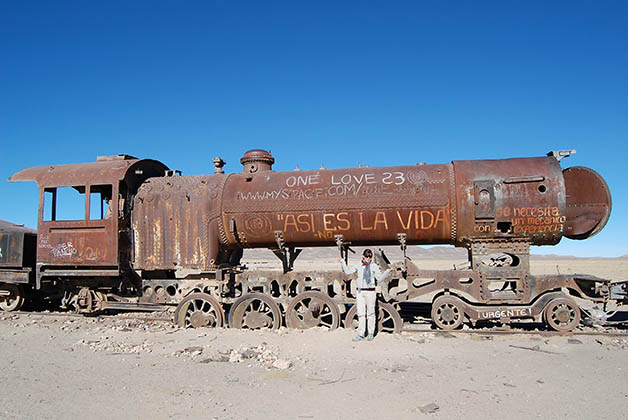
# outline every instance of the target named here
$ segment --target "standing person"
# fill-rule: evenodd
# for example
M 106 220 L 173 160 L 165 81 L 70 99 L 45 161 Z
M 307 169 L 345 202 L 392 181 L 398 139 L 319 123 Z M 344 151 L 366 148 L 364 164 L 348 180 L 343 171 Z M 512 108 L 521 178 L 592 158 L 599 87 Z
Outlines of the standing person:
M 373 340 L 375 329 L 375 324 L 376 286 L 376 282 L 384 278 L 388 275 L 389 269 L 382 274 L 377 264 L 372 263 L 373 252 L 369 249 L 365 249 L 362 257 L 362 261 L 349 268 L 342 257 L 340 261 L 344 272 L 349 275 L 357 272 L 357 297 L 356 301 L 358 318 L 358 334 L 352 341 L 362 341 L 365 337 L 369 341 Z M 368 325 L 368 335 L 365 333 Z

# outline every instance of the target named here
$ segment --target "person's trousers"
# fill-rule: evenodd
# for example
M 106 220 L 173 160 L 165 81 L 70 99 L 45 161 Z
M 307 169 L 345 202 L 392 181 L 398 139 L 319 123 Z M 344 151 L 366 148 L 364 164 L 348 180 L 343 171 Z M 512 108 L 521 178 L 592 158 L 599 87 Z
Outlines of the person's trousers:
M 366 336 L 366 327 L 368 327 L 368 335 L 374 335 L 375 329 L 375 319 L 376 291 L 359 291 L 357 295 L 357 299 L 356 303 L 357 307 L 358 323 L 358 334 L 362 336 Z

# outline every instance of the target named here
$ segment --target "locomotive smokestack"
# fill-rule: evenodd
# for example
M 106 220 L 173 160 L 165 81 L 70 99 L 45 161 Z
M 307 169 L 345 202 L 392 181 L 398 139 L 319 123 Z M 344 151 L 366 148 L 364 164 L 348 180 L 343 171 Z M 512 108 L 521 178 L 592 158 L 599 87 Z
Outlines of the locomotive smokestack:
M 275 161 L 275 160 L 269 151 L 264 150 L 260 149 L 254 149 L 246 152 L 240 160 L 240 161 L 243 166 L 243 173 L 252 173 L 268 171 L 272 170 L 272 165 Z

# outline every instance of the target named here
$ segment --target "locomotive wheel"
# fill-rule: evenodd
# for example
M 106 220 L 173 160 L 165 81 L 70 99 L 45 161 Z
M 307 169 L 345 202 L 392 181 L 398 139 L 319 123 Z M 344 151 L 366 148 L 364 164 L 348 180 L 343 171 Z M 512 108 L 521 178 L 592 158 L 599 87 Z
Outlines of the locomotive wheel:
M 7 312 L 19 310 L 22 306 L 25 300 L 24 295 L 23 289 L 21 285 L 15 284 L 11 284 L 7 283 L 1 285 L 0 288 L 3 292 L 7 292 L 10 294 L 6 296 L 0 296 L 0 309 Z
M 335 329 L 339 326 L 340 320 L 340 313 L 337 306 L 330 297 L 318 291 L 307 291 L 297 295 L 288 306 L 286 312 L 286 323 L 288 328 L 301 329 L 306 329 L 319 326 L 326 327 L 331 330 Z
M 204 293 L 194 293 L 183 299 L 179 304 L 175 312 L 175 323 L 181 327 L 187 328 L 188 327 L 194 328 L 209 327 L 223 327 L 225 316 L 222 308 L 219 302 L 211 295 Z
M 230 310 L 228 319 L 229 327 L 234 328 L 263 329 L 261 328 L 278 329 L 281 325 L 281 310 L 275 301 L 270 297 L 261 293 L 250 293 L 244 295 L 235 301 Z
M 573 330 L 579 323 L 581 318 L 581 313 L 579 308 L 575 302 L 568 298 L 559 298 L 551 301 L 546 307 L 544 311 L 545 320 L 550 327 L 556 331 L 565 332 Z
M 382 332 L 393 333 L 400 333 L 403 323 L 402 319 L 397 310 L 390 304 L 383 302 L 377 302 L 377 327 L 376 329 L 378 333 Z M 357 305 L 353 305 L 347 312 L 344 323 L 345 328 L 357 329 L 358 325 L 357 309 Z
M 441 296 L 433 302 L 431 314 L 433 322 L 435 323 L 437 327 L 443 330 L 453 330 L 459 327 L 463 323 L 465 314 L 461 302 L 458 298 L 451 296 Z

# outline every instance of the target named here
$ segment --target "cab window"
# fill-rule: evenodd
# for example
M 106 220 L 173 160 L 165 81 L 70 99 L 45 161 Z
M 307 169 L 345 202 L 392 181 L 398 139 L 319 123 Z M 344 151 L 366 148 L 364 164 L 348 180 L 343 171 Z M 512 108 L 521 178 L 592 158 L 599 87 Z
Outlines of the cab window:
M 73 220 L 84 220 L 85 214 L 85 186 L 73 186 L 71 187 L 55 187 L 45 188 L 44 193 L 43 221 Z
M 67 187 L 49 187 L 44 189 L 43 221 L 85 220 L 86 196 L 86 186 L 69 186 Z M 112 185 L 93 185 L 89 187 L 89 207 L 88 220 L 99 220 L 111 218 L 111 212 L 110 203 L 112 195 Z
M 111 198 L 112 198 L 112 185 L 92 185 L 90 188 L 90 197 L 89 220 L 97 220 L 110 219 L 112 216 Z

